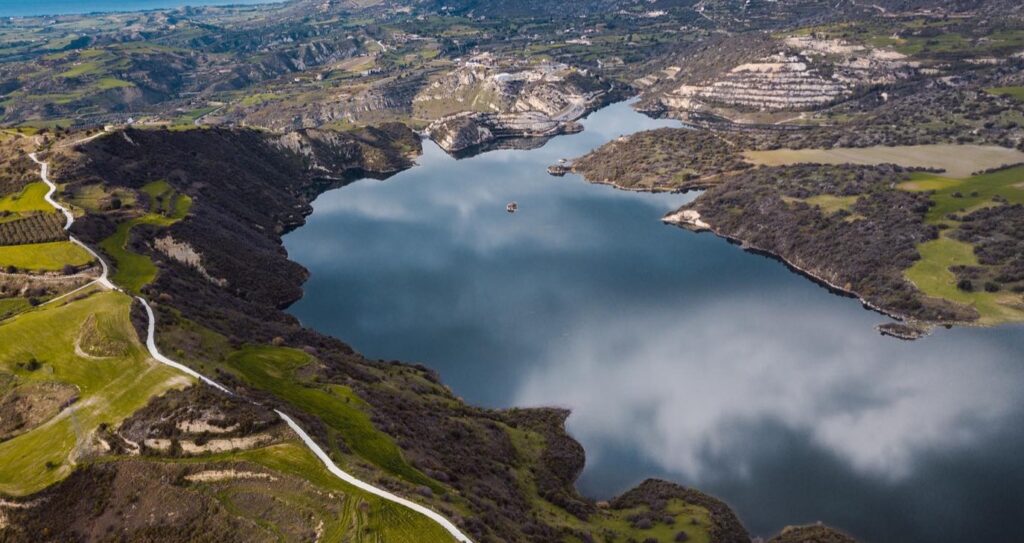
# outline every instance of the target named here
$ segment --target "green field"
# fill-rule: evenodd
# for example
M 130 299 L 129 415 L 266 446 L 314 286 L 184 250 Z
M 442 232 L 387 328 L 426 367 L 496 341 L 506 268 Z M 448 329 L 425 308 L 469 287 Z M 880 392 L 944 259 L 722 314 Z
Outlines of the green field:
M 300 409 L 318 417 L 359 456 L 379 467 L 410 482 L 429 486 L 438 492 L 443 492 L 443 488 L 407 463 L 403 457 L 400 450 L 390 437 L 374 427 L 367 412 L 365 403 L 347 387 L 339 385 L 319 385 L 301 382 L 296 374 L 297 370 L 313 361 L 308 354 L 294 349 L 264 346 L 246 348 L 231 355 L 228 359 L 227 365 L 251 385 L 270 392 Z
M 944 236 L 917 246 L 922 258 L 905 272 L 905 276 L 926 294 L 974 307 L 981 314 L 980 324 L 993 324 L 1024 320 L 1024 310 L 1019 309 L 1020 296 L 1007 291 L 992 293 L 979 290 L 970 292 L 958 289 L 956 276 L 949 269 L 952 265 L 979 266 L 972 245 Z M 954 229 L 960 223 L 949 216 L 997 204 L 992 198 L 999 196 L 1012 204 L 1024 204 L 1024 165 L 957 180 L 922 172 L 912 174 L 911 180 L 900 184 L 901 189 L 913 191 L 930 191 L 933 204 L 926 216 L 926 221 L 935 224 L 945 224 Z
M 20 270 L 43 271 L 55 271 L 60 270 L 66 265 L 77 267 L 85 265 L 93 261 L 93 257 L 79 246 L 67 241 L 6 246 L 0 246 L 0 269 L 11 265 Z
M 986 89 L 987 92 L 991 94 L 1000 96 L 1007 95 L 1019 101 L 1024 102 L 1024 86 L 1017 86 L 1013 87 L 995 87 Z
M 182 460 L 189 463 L 219 461 L 232 462 L 243 461 L 257 464 L 279 473 L 304 479 L 322 491 L 339 494 L 329 505 L 341 508 L 340 515 L 318 515 L 317 521 L 324 521 L 321 541 L 354 541 L 400 543 L 447 542 L 455 541 L 439 524 L 405 507 L 383 499 L 351 486 L 328 472 L 322 463 L 306 448 L 298 442 L 287 442 L 263 448 L 220 455 Z M 303 497 L 284 491 L 278 491 L 272 484 L 260 488 L 260 493 L 266 493 L 285 504 L 292 503 L 307 509 L 316 509 L 317 505 L 306 502 Z M 237 514 L 247 516 L 232 503 L 232 493 L 221 490 L 216 495 L 225 507 Z M 273 530 L 272 521 L 261 515 L 249 519 Z
M 969 265 L 973 266 L 978 264 L 971 244 L 944 237 L 921 244 L 917 246 L 922 258 L 905 271 L 905 276 L 927 295 L 942 298 L 973 307 L 981 314 L 979 324 L 994 324 L 1024 320 L 1024 311 L 1008 306 L 1020 296 L 1005 292 L 991 293 L 979 290 L 968 292 L 957 288 L 957 277 L 948 269 L 952 266 L 961 265 Z
M 31 307 L 29 301 L 25 298 L 16 297 L 14 298 L 0 298 L 0 320 L 3 320 L 18 313 L 20 313 Z
M 859 198 L 859 196 L 838 196 L 826 194 L 822 194 L 803 199 L 783 197 L 787 201 L 801 201 L 819 208 L 823 214 L 830 215 L 838 211 L 843 210 L 849 211 Z
M 987 174 L 973 176 L 962 179 L 954 179 L 921 172 L 912 174 L 911 180 L 902 184 L 900 188 L 915 191 L 935 191 L 931 199 L 937 204 L 928 211 L 927 220 L 932 223 L 947 222 L 947 214 L 972 210 L 991 203 L 994 196 L 1001 195 L 1011 203 L 1024 203 L 1024 165 Z
M 40 182 L 36 182 L 25 186 L 20 193 L 6 196 L 0 199 L 0 211 L 6 211 L 17 213 L 36 211 L 53 211 L 54 208 L 43 199 L 48 191 L 47 184 Z
M 191 207 L 191 199 L 186 195 L 177 193 L 164 181 L 157 181 L 145 185 L 141 191 L 150 196 L 151 212 L 119 224 L 114 234 L 100 242 L 99 247 L 114 260 L 115 270 L 111 277 L 112 281 L 130 292 L 138 292 L 146 285 L 154 280 L 158 271 L 156 266 L 148 256 L 135 253 L 127 248 L 131 229 L 138 225 L 151 225 L 167 227 L 184 218 Z
M 147 403 L 150 397 L 189 382 L 188 378 L 170 368 L 154 363 L 138 340 L 128 316 L 130 298 L 117 292 L 104 292 L 64 305 L 47 306 L 17 316 L 0 324 L 0 370 L 15 375 L 22 383 L 59 382 L 74 385 L 79 389 L 79 398 L 69 409 L 38 427 L 0 444 L 0 492 L 17 496 L 35 492 L 67 476 L 73 468 L 72 453 L 82 459 L 90 456 L 87 437 L 101 423 L 117 423 Z M 84 324 L 91 315 L 105 342 L 124 355 L 98 359 L 77 356 L 75 346 Z M 35 358 L 41 366 L 34 370 L 27 369 L 24 363 Z

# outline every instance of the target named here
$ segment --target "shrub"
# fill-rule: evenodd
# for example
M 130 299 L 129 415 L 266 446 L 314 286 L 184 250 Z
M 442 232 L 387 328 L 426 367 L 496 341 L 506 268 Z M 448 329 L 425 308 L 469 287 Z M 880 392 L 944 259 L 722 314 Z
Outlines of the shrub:
M 974 287 L 972 281 L 968 279 L 961 279 L 957 284 L 957 288 L 964 291 L 969 292 L 973 291 Z

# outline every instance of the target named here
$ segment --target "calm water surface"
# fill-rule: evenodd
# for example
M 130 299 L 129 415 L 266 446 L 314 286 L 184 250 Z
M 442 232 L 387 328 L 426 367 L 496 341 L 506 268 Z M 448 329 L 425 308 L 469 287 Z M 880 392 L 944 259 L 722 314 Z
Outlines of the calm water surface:
M 671 123 L 647 119 L 620 103 L 590 116 L 581 134 L 556 138 L 537 151 L 496 151 L 456 162 L 428 141 L 419 166 L 385 181 L 365 180 L 320 196 L 308 224 L 285 239 L 290 255 L 313 271 L 304 298 L 291 309 L 305 323 L 350 342 L 367 356 L 423 363 L 440 371 L 447 384 L 468 401 L 488 406 L 557 405 L 573 409 L 567 426 L 586 447 L 589 461 L 578 487 L 595 498 L 613 495 L 649 476 L 667 477 L 706 490 L 728 501 L 755 535 L 769 535 L 787 524 L 822 521 L 844 528 L 868 542 L 1024 542 L 1024 328 L 956 329 L 913 343 L 881 337 L 872 328 L 884 318 L 863 308 L 854 300 L 835 296 L 770 259 L 747 253 L 717 238 L 662 225 L 658 218 L 694 196 L 629 193 L 586 183 L 574 175 L 552 179 L 544 169 L 559 158 L 577 156 L 622 134 Z M 521 210 L 512 216 L 503 208 L 514 199 Z
M 245 5 L 272 2 L 276 0 L 0 0 L 0 16 L 6 17 L 15 16 L 31 16 L 73 14 L 101 12 L 117 12 L 172 8 L 187 6 L 226 5 Z

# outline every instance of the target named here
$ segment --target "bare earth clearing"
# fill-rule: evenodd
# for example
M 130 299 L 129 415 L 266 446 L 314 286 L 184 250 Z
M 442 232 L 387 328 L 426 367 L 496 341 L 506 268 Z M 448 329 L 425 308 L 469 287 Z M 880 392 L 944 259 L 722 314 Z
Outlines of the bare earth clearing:
M 801 163 L 874 165 L 887 163 L 908 167 L 942 168 L 947 176 L 957 178 L 967 177 L 976 172 L 996 167 L 1024 162 L 1024 151 L 995 146 L 943 144 L 909 146 L 818 149 L 806 149 L 800 150 L 782 149 L 766 151 L 747 151 L 743 153 L 746 160 L 756 165 L 779 166 Z

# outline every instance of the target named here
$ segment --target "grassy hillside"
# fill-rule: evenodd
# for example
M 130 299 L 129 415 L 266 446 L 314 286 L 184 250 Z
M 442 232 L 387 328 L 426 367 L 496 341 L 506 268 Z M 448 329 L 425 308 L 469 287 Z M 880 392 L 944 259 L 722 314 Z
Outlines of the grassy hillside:
M 149 398 L 171 388 L 189 383 L 188 378 L 151 360 L 137 339 L 128 317 L 130 299 L 122 294 L 104 291 L 63 305 L 46 306 L 20 315 L 0 324 L 0 372 L 13 376 L 19 386 L 41 383 L 58 383 L 74 387 L 77 400 L 38 426 L 0 444 L 0 492 L 17 495 L 35 492 L 67 476 L 77 462 L 94 454 L 92 436 L 100 424 L 115 424 L 147 403 Z
M 131 292 L 138 292 L 146 285 L 153 281 L 158 271 L 156 266 L 148 256 L 135 253 L 128 248 L 131 232 L 134 227 L 141 225 L 151 225 L 165 227 L 172 225 L 187 216 L 192 203 L 190 197 L 173 190 L 166 181 L 155 181 L 144 186 L 141 191 L 148 196 L 150 203 L 150 212 L 121 223 L 114 234 L 100 242 L 100 246 L 113 260 L 115 271 L 111 278 L 114 283 Z
M 75 267 L 82 266 L 93 261 L 93 257 L 79 246 L 67 241 L 59 241 L 46 243 L 0 246 L 0 268 L 12 266 L 20 270 L 43 271 L 57 271 L 68 265 Z

